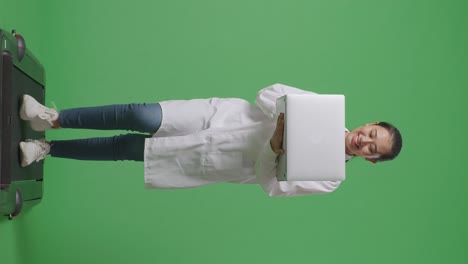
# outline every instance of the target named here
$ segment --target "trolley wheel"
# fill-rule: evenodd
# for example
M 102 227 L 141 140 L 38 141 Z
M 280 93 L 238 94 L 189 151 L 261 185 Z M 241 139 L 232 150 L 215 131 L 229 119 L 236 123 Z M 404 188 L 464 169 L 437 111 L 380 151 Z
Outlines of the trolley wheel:
M 16 200 L 14 212 L 8 215 L 8 219 L 11 220 L 15 217 L 19 215 L 22 209 L 22 197 L 21 193 L 17 188 L 16 193 Z

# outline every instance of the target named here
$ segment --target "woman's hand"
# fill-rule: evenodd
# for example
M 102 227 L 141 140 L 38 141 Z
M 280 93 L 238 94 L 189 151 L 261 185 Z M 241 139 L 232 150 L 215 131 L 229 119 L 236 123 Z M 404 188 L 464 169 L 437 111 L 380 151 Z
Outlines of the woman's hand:
M 280 113 L 277 120 L 277 125 L 273 135 L 270 141 L 270 145 L 272 149 L 275 153 L 279 155 L 284 154 L 284 150 L 282 148 L 283 137 L 284 125 L 284 113 Z

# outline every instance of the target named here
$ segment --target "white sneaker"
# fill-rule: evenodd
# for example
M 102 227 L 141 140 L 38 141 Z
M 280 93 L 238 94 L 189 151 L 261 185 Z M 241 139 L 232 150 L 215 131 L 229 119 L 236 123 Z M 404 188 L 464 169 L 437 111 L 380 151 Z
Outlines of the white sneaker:
M 29 140 L 25 142 L 20 142 L 20 151 L 21 167 L 25 167 L 29 165 L 35 161 L 37 162 L 44 159 L 50 151 L 50 145 L 43 139 L 41 140 Z
M 53 127 L 52 121 L 57 120 L 58 114 L 55 109 L 48 108 L 44 106 L 38 102 L 32 97 L 28 95 L 24 95 L 22 105 L 20 111 L 20 118 L 27 121 L 30 121 L 31 128 L 36 131 L 44 131 Z

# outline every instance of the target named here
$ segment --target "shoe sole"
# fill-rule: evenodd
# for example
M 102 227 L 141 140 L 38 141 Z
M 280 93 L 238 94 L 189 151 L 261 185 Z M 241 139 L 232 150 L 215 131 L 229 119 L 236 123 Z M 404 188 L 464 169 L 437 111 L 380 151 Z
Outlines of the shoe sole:
M 26 164 L 24 160 L 24 154 L 23 154 L 25 151 L 26 143 L 24 142 L 20 142 L 20 161 L 21 167 L 25 167 L 29 165 L 30 164 Z
M 32 118 L 28 118 L 26 114 L 26 108 L 25 110 L 26 101 L 30 100 L 28 95 L 23 95 L 23 99 L 22 104 L 20 111 L 20 113 L 19 114 L 21 119 L 27 121 L 32 120 Z

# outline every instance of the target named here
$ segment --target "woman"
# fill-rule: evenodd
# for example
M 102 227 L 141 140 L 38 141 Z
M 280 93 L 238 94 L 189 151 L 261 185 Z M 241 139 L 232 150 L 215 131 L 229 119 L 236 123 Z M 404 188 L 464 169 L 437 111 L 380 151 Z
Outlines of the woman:
M 54 157 L 58 157 L 85 160 L 125 160 L 144 161 L 145 188 L 189 188 L 221 182 L 242 183 L 259 183 L 270 196 L 288 196 L 331 192 L 339 186 L 340 182 L 326 181 L 276 181 L 276 157 L 284 152 L 281 148 L 283 128 L 283 115 L 276 116 L 276 99 L 285 94 L 306 94 L 311 92 L 280 84 L 275 84 L 259 91 L 256 98 L 256 107 L 243 99 L 231 98 L 219 98 L 165 101 L 153 104 L 136 104 L 81 108 L 63 110 L 59 113 L 40 104 L 31 97 L 25 94 L 19 117 L 30 122 L 32 128 L 37 131 L 44 131 L 48 129 L 71 128 L 131 130 L 150 134 L 127 134 L 113 137 L 58 141 L 34 140 L 20 143 L 21 163 L 22 167 L 43 159 L 49 154 Z M 376 122 L 344 133 L 347 160 L 355 156 L 360 156 L 374 163 L 395 158 L 401 150 L 401 136 L 398 130 L 389 124 Z

